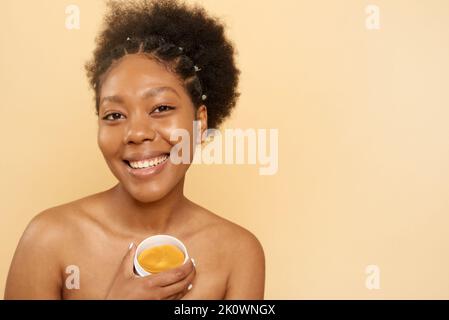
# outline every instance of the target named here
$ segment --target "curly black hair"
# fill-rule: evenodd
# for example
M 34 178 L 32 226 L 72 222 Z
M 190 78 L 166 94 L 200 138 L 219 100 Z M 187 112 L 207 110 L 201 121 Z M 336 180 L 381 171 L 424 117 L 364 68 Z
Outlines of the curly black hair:
M 138 0 L 122 2 L 111 0 L 107 2 L 109 10 L 105 17 L 103 30 L 96 39 L 96 46 L 92 60 L 86 63 L 85 67 L 90 84 L 95 92 L 96 112 L 98 116 L 100 91 L 103 79 L 110 67 L 118 60 L 126 54 L 138 52 L 148 54 L 163 64 L 183 81 L 186 90 L 196 108 L 203 104 L 207 105 L 208 115 L 208 128 L 217 128 L 230 114 L 235 105 L 240 94 L 237 89 L 240 70 L 236 67 L 234 58 L 235 50 L 233 44 L 225 37 L 225 25 L 218 17 L 212 17 L 199 5 L 189 6 L 180 0 Z

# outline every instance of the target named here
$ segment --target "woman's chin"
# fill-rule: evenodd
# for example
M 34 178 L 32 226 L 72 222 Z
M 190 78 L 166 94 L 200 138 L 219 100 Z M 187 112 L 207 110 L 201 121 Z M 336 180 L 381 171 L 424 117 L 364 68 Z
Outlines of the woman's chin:
M 122 189 L 124 189 L 128 195 L 137 201 L 143 203 L 149 203 L 157 201 L 167 196 L 178 185 L 182 182 L 188 167 L 182 167 L 180 166 L 164 173 L 172 173 L 167 175 L 162 172 L 150 177 L 144 178 L 136 178 L 122 172 L 121 170 L 114 170 L 114 174 L 119 181 Z M 178 168 L 182 170 L 173 170 Z
M 163 198 L 167 195 L 168 191 L 169 190 L 150 188 L 152 189 L 145 189 L 141 187 L 139 190 L 134 189 L 136 188 L 131 188 L 128 192 L 132 198 L 133 198 L 137 201 L 143 203 L 149 203 L 157 201 Z

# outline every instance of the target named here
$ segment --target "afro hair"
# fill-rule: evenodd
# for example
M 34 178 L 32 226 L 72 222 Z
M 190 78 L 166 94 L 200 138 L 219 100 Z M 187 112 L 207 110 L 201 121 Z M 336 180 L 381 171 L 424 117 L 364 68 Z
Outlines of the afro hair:
M 190 6 L 179 0 L 145 0 L 121 1 L 113 0 L 107 2 L 108 11 L 104 19 L 103 29 L 96 39 L 96 46 L 92 60 L 86 63 L 85 67 L 90 84 L 95 92 L 96 112 L 98 116 L 100 91 L 103 79 L 110 67 L 124 55 L 137 52 L 147 54 L 164 64 L 181 79 L 195 107 L 206 104 L 208 112 L 208 128 L 217 128 L 230 114 L 240 94 L 237 90 L 239 76 L 240 72 L 236 66 L 234 58 L 235 50 L 233 44 L 225 37 L 225 25 L 218 18 L 209 16 L 204 8 L 197 5 Z

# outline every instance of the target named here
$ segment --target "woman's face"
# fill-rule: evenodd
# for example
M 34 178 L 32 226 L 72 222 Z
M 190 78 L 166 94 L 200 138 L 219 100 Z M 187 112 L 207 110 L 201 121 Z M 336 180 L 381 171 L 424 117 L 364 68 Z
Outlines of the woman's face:
M 131 196 L 141 202 L 151 202 L 162 198 L 170 191 L 183 179 L 190 164 L 174 164 L 168 159 L 164 160 L 171 150 L 180 140 L 170 141 L 170 135 L 176 129 L 184 129 L 189 133 L 190 141 L 190 159 L 193 159 L 193 123 L 196 114 L 201 123 L 202 132 L 206 129 L 207 119 L 206 107 L 202 105 L 196 112 L 191 100 L 177 76 L 149 57 L 139 54 L 130 54 L 122 58 L 106 75 L 101 88 L 98 116 L 98 144 L 105 159 L 111 171 Z M 129 164 L 141 166 L 146 165 L 151 167 L 143 169 L 132 169 Z M 146 159 L 150 161 L 138 163 L 133 162 Z

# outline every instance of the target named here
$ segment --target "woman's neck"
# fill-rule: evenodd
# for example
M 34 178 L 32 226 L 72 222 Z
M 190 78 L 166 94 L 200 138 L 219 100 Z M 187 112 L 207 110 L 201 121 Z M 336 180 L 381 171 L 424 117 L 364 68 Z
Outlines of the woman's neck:
M 151 234 L 161 234 L 168 233 L 175 225 L 178 225 L 182 217 L 182 210 L 187 206 L 188 201 L 183 192 L 184 182 L 184 178 L 166 195 L 157 201 L 146 203 L 139 202 L 130 195 L 120 182 L 107 192 L 111 195 L 111 205 L 113 209 L 115 222 L 119 224 L 134 233 Z

